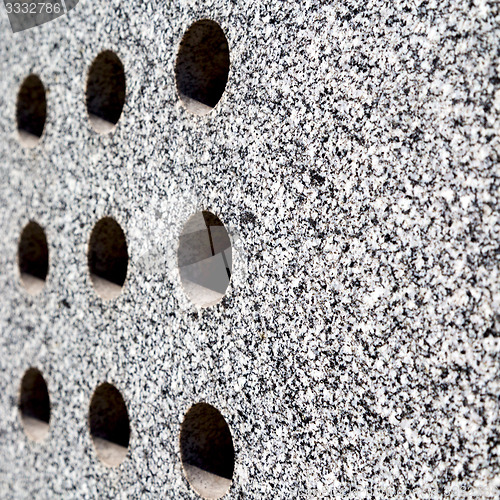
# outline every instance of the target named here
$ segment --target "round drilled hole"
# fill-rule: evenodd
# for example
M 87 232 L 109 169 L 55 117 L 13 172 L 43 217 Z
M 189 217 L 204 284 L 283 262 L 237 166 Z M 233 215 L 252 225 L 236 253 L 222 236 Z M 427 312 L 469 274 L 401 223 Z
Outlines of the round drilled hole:
M 94 130 L 99 133 L 107 133 L 113 130 L 118 122 L 122 112 L 125 100 L 126 87 L 124 67 L 117 55 L 111 51 L 103 51 L 94 60 L 90 68 L 87 81 L 86 98 L 87 108 L 90 122 Z
M 88 263 L 91 280 L 98 295 L 104 299 L 112 299 L 120 295 L 127 274 L 128 260 L 128 253 L 126 239 L 123 231 L 117 222 L 108 216 L 98 221 L 92 232 L 89 243 L 88 256 Z
M 230 430 L 222 414 L 214 407 L 205 403 L 198 403 L 190 408 L 185 416 L 181 427 L 180 444 L 182 465 L 186 476 L 192 488 L 201 496 L 208 499 L 217 499 L 222 497 L 228 492 L 231 485 L 234 469 L 234 448 Z
M 37 145 L 43 133 L 45 125 L 47 113 L 47 106 L 45 89 L 43 84 L 38 75 L 30 74 L 23 82 L 18 93 L 16 111 L 17 127 L 20 141 L 23 146 L 31 148 Z
M 25 373 L 22 379 L 20 390 L 19 410 L 23 427 L 26 434 L 31 440 L 39 442 L 43 440 L 49 432 L 50 410 L 50 400 L 47 385 L 40 371 L 34 368 L 30 368 Z
M 34 295 L 38 293 L 43 289 L 46 279 L 48 273 L 49 261 L 48 245 L 45 233 L 42 227 L 34 221 L 30 221 L 24 228 L 21 234 L 18 247 L 18 260 L 21 282 L 29 293 Z
M 175 65 L 175 72 L 177 91 L 180 98 L 187 110 L 197 115 L 204 115 L 211 111 L 221 99 L 227 83 L 230 64 L 229 49 L 228 43 L 224 33 L 220 26 L 214 21 L 203 19 L 194 23 L 183 36 L 179 49 Z
M 225 294 L 230 281 L 232 269 L 232 249 L 229 236 L 223 224 L 217 216 L 207 211 L 202 211 L 191 216 L 185 225 L 181 234 L 177 254 L 180 277 L 184 290 L 193 303 L 200 307 L 208 307 L 220 301 Z
M 96 453 L 98 457 L 104 465 L 111 467 L 117 467 L 126 457 L 128 450 L 130 435 L 130 429 L 127 409 L 123 398 L 120 392 L 112 385 L 108 383 L 103 383 L 97 387 L 92 397 L 89 412 L 89 422 L 90 432 Z

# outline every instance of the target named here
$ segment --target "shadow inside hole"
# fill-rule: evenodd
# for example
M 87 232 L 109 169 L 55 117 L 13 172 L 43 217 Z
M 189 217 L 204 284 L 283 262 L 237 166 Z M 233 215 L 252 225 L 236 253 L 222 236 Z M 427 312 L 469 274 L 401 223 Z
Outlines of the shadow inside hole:
M 216 22 L 206 19 L 195 22 L 184 35 L 180 44 L 175 66 L 176 85 L 179 96 L 185 107 L 194 114 L 201 115 L 208 113 L 216 106 L 223 94 L 228 80 L 230 62 L 228 42 L 222 29 Z
M 123 64 L 115 53 L 111 51 L 104 51 L 97 56 L 90 67 L 87 81 L 86 100 L 89 119 L 94 130 L 100 133 L 106 133 L 112 131 L 118 122 L 122 112 L 125 101 L 126 84 Z
M 234 449 L 230 430 L 222 414 L 214 407 L 205 403 L 198 403 L 191 408 L 186 415 L 181 427 L 180 441 L 182 465 L 190 485 L 197 493 L 205 498 L 218 499 L 225 495 L 231 486 L 234 469 Z
M 27 436 L 34 441 L 41 441 L 45 438 L 49 431 L 50 411 L 50 400 L 46 383 L 40 371 L 34 368 L 30 368 L 24 375 L 21 384 L 19 408 L 23 427 Z
M 18 248 L 18 263 L 22 282 L 27 291 L 32 294 L 37 294 L 42 290 L 45 283 L 48 272 L 49 260 L 47 239 L 44 231 L 42 227 L 34 221 L 30 221 L 22 231 Z
M 108 383 L 103 383 L 95 391 L 91 401 L 89 412 L 89 420 L 90 432 L 97 455 L 103 464 L 111 467 L 115 467 L 122 463 L 127 455 L 130 437 L 130 432 L 129 419 L 127 409 L 121 393 L 112 385 Z
M 181 282 L 186 293 L 193 303 L 201 307 L 207 307 L 215 304 L 221 300 L 226 292 L 231 278 L 232 266 L 232 249 L 229 236 L 223 224 L 217 216 L 206 210 L 195 214 L 189 218 L 184 227 L 179 240 L 178 255 L 178 263 Z
M 111 299 L 116 297 L 120 294 L 127 275 L 128 261 L 129 260 L 126 240 L 124 232 L 116 221 L 109 216 L 100 220 L 93 229 L 89 243 L 88 258 L 89 272 L 96 292 L 104 299 Z
M 46 121 L 47 111 L 46 92 L 43 84 L 37 75 L 29 75 L 23 82 L 21 86 L 17 97 L 16 116 L 18 130 L 20 142 L 27 147 L 33 147 L 37 145 L 43 133 Z

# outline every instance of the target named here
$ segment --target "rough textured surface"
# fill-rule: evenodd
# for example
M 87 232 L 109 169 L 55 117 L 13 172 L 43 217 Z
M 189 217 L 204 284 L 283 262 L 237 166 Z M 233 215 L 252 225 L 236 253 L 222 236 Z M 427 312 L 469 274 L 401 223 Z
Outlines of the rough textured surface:
M 183 415 L 192 404 L 204 400 L 220 410 L 231 428 L 236 458 L 231 498 L 474 498 L 498 498 L 500 481 L 499 380 L 500 369 L 499 218 L 500 13 L 497 1 L 262 1 L 94 2 L 82 0 L 67 17 L 13 36 L 3 7 L 0 16 L 3 45 L 0 60 L 0 415 L 0 489 L 2 498 L 195 498 L 182 472 L 178 439 Z M 177 242 L 185 220 L 202 208 L 218 215 L 233 238 L 233 274 L 226 298 L 212 309 L 196 310 L 183 293 L 176 265 Z M 174 64 L 178 43 L 192 22 L 203 17 L 219 21 L 229 41 L 231 65 L 226 91 L 214 112 L 199 118 L 186 112 L 175 93 Z M 117 469 L 106 468 L 97 459 L 87 427 L 88 404 L 94 389 L 105 380 L 118 386 L 127 404 L 131 430 L 129 456 Z M 105 302 L 95 294 L 87 270 L 86 244 L 95 223 L 104 215 L 114 216 L 125 230 L 130 258 L 127 280 L 121 297 Z M 126 68 L 127 100 L 114 134 L 105 137 L 92 131 L 85 108 L 85 76 L 94 57 L 104 49 L 115 50 Z M 50 435 L 43 443 L 32 444 L 23 433 L 17 407 L 19 383 L 28 366 L 39 367 L 48 383 L 52 405 Z M 15 255 L 20 231 L 31 218 L 46 229 L 50 254 L 49 278 L 42 294 L 30 296 L 20 287 Z M 15 101 L 19 85 L 30 72 L 38 73 L 48 91 L 46 130 L 39 146 L 26 150 L 17 142 Z

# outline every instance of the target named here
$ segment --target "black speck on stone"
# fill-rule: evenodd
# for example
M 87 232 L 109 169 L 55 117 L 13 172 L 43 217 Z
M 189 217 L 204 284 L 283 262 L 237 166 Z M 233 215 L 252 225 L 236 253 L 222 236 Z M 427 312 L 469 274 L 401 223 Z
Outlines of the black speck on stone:
M 254 214 L 248 211 L 244 211 L 241 217 L 241 219 L 242 223 L 247 224 L 254 224 L 256 220 L 256 218 Z
M 314 184 L 315 183 L 317 185 L 323 185 L 325 181 L 325 177 L 321 175 L 316 172 L 314 172 L 311 174 L 311 178 Z
M 485 338 L 490 337 L 499 338 L 500 336 L 500 331 L 499 331 L 493 327 L 489 327 L 484 333 L 484 336 Z

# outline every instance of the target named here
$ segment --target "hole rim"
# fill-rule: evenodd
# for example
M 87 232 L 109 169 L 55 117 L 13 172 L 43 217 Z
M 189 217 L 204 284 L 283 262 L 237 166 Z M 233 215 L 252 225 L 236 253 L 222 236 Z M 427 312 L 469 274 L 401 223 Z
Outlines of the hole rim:
M 40 294 L 45 291 L 50 272 L 50 250 L 45 228 L 33 219 L 30 219 L 26 225 L 22 229 L 18 241 L 16 258 L 18 279 L 22 289 L 30 296 L 35 296 Z M 33 239 L 40 239 L 43 245 L 42 249 L 36 248 L 37 252 L 41 250 L 42 258 L 45 257 L 44 261 L 40 266 L 40 262 L 35 262 L 32 260 L 24 260 L 23 254 L 27 253 L 28 249 L 25 249 L 33 244 Z M 34 272 L 25 270 L 31 266 L 35 268 L 39 266 L 43 269 L 43 272 Z
M 230 426 L 226 419 L 220 410 L 205 401 L 201 401 L 191 405 L 185 413 L 181 423 L 178 440 L 180 459 L 183 475 L 189 486 L 196 494 L 202 498 L 209 500 L 217 500 L 224 497 L 229 493 L 234 482 L 234 476 L 236 465 L 236 452 L 234 446 L 233 434 Z M 232 457 L 226 457 L 231 461 L 230 472 L 231 477 L 219 476 L 214 473 L 197 467 L 191 464 L 186 464 L 187 460 L 185 453 L 185 439 L 183 437 L 187 431 L 185 427 L 186 421 L 190 416 L 195 420 L 197 411 L 203 412 L 210 412 L 213 418 L 217 418 L 218 422 L 227 433 L 226 438 L 229 438 L 228 444 L 228 450 Z M 210 486 L 202 483 L 213 481 L 219 482 L 219 489 L 221 485 L 224 489 L 214 494 L 209 494 Z M 195 473 L 201 480 L 196 480 L 193 476 L 192 470 L 186 466 L 189 465 L 196 470 Z M 215 448 L 213 443 L 208 448 L 211 455 Z M 203 435 L 203 441 L 207 441 L 210 436 Z
M 16 114 L 16 129 L 17 139 L 20 145 L 27 149 L 33 149 L 40 145 L 45 138 L 47 125 L 48 113 L 48 101 L 47 97 L 48 91 L 38 73 L 31 72 L 27 75 L 20 84 L 16 97 L 15 116 Z M 37 116 L 37 112 L 31 112 L 24 107 L 20 107 L 22 102 L 26 103 L 26 99 L 31 100 L 27 97 L 22 100 L 23 91 L 28 93 L 31 91 L 26 87 L 31 84 L 37 87 L 37 90 L 43 94 L 43 99 L 38 104 L 43 108 L 41 123 L 41 127 L 32 125 L 33 115 Z M 40 129 L 39 132 L 32 132 L 28 129 Z M 23 114 L 28 116 L 22 117 Z
M 229 83 L 232 66 L 231 59 L 231 48 L 225 31 L 218 21 L 204 17 L 193 21 L 184 32 L 177 46 L 177 51 L 174 63 L 174 79 L 176 94 L 182 108 L 192 115 L 198 117 L 203 117 L 214 113 L 215 110 L 220 107 L 223 98 L 226 94 L 227 87 Z M 213 29 L 221 34 L 227 50 L 227 64 L 225 68 L 224 84 L 221 92 L 219 93 L 215 103 L 210 105 L 191 97 L 187 96 L 180 87 L 179 82 L 179 65 L 182 59 L 186 59 L 186 54 L 181 53 L 188 41 L 188 37 L 193 35 L 193 31 L 203 24 L 207 25 L 211 25 Z M 211 57 L 212 61 L 216 57 Z M 211 79 L 212 84 L 215 79 Z M 184 78 L 186 81 L 190 78 Z
M 84 93 L 84 97 L 85 111 L 90 129 L 97 134 L 101 136 L 108 136 L 113 135 L 122 119 L 127 101 L 127 79 L 125 67 L 117 52 L 111 49 L 102 49 L 91 61 L 86 75 Z M 123 80 L 123 87 L 118 91 L 123 93 L 119 107 L 119 111 L 115 121 L 104 118 L 91 112 L 89 104 L 89 83 L 94 75 L 92 71 L 96 69 L 95 65 L 101 63 L 100 58 L 106 58 L 108 55 L 120 69 L 120 76 Z M 104 84 L 97 90 L 100 92 L 93 92 L 94 100 L 97 94 L 102 94 L 102 87 Z M 108 93 L 112 94 L 116 92 L 116 87 Z M 99 87 L 99 84 L 94 82 L 95 87 Z
M 178 238 L 176 257 L 177 271 L 183 293 L 194 306 L 200 309 L 205 309 L 217 306 L 228 295 L 233 277 L 233 245 L 230 233 L 225 224 L 220 217 L 210 210 L 205 209 L 201 209 L 190 215 L 184 223 Z M 206 223 L 206 216 L 221 223 L 213 226 L 205 226 L 208 227 L 221 226 L 224 230 L 223 238 L 228 238 L 229 246 L 224 248 L 222 252 L 213 253 L 213 237 L 208 230 L 212 253 L 212 258 L 221 255 L 223 260 L 226 265 L 226 272 L 228 276 L 227 283 L 223 293 L 209 288 L 189 279 L 185 275 L 187 266 L 181 265 L 181 261 L 188 255 L 191 247 L 183 246 L 182 240 L 188 236 L 192 231 L 186 232 L 190 225 L 196 224 L 196 218 L 201 215 Z M 189 289 L 188 283 L 194 286 L 194 290 L 199 289 L 198 293 L 204 297 L 203 299 L 197 299 Z M 231 266 L 227 267 L 227 257 L 226 253 L 228 253 Z M 199 259 L 191 264 L 203 263 L 203 259 Z M 209 298 L 209 292 L 216 295 L 212 298 Z M 204 270 L 210 269 L 207 264 Z M 216 246 L 220 246 L 220 240 L 219 240 Z M 211 267 L 213 270 L 213 263 Z
M 107 468 L 117 468 L 129 457 L 132 432 L 128 407 L 122 392 L 118 389 L 116 385 L 108 381 L 104 381 L 97 385 L 92 394 L 89 403 L 87 417 L 87 430 L 91 440 L 94 453 L 100 463 Z M 96 435 L 93 417 L 93 407 L 95 404 L 95 397 L 102 398 L 100 392 L 104 391 L 113 394 L 120 402 L 122 407 L 121 410 L 126 419 L 126 429 L 127 433 L 126 440 L 126 445 L 120 444 L 114 440 L 112 440 Z M 108 431 L 110 426 L 108 422 Z M 101 433 L 98 430 L 97 434 Z
M 52 404 L 50 398 L 50 394 L 47 382 L 42 373 L 38 368 L 31 366 L 24 373 L 21 379 L 18 390 L 18 414 L 24 434 L 31 442 L 38 443 L 44 442 L 48 437 L 51 431 L 52 411 Z M 48 414 L 46 418 L 39 418 L 40 416 L 29 415 L 30 411 L 26 411 L 26 387 L 28 377 L 33 381 L 33 377 L 43 384 L 41 386 L 37 384 L 39 390 L 41 389 L 45 401 L 42 402 L 47 406 L 41 410 L 43 414 Z M 29 402 L 33 405 L 33 398 L 28 398 Z
M 114 216 L 104 215 L 96 221 L 91 230 L 87 245 L 87 275 L 89 280 L 96 295 L 104 301 L 110 301 L 118 299 L 125 292 L 129 277 L 129 272 L 130 256 L 128 251 L 129 247 L 126 235 L 121 225 Z M 123 246 L 124 253 L 117 259 L 126 259 L 123 270 L 118 274 L 123 274 L 123 278 L 119 279 L 119 282 L 111 280 L 103 276 L 99 273 L 93 271 L 94 267 L 92 262 L 94 251 L 93 246 L 93 242 L 99 235 L 94 233 L 104 224 L 110 224 L 118 232 L 123 239 L 124 248 Z M 115 266 L 119 266 L 119 262 L 115 262 Z

